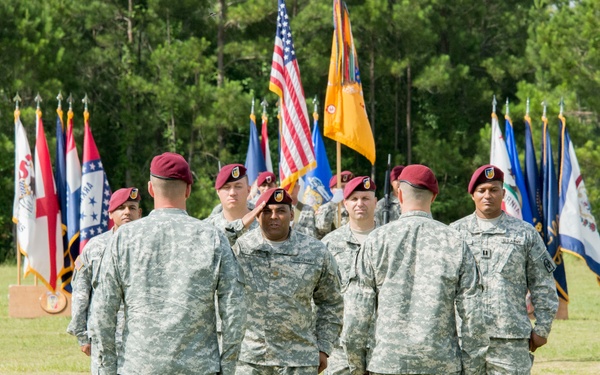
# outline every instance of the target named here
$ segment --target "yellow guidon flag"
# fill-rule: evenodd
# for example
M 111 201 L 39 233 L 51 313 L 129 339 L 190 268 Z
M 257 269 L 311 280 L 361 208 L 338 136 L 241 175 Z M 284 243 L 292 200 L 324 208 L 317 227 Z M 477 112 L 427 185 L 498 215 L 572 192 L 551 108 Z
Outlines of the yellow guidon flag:
M 353 149 L 363 155 L 373 164 L 375 163 L 375 144 L 373 135 L 367 115 L 364 101 L 356 52 L 353 39 L 348 11 L 346 5 L 339 0 L 333 0 L 333 9 L 334 29 L 328 83 L 325 102 L 324 121 L 324 135 Z

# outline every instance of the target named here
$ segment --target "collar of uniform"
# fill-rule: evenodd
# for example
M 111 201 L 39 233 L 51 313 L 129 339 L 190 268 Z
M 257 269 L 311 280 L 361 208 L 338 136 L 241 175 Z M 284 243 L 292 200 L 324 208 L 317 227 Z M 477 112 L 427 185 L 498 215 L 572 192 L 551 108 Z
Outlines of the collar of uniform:
M 423 217 L 427 217 L 428 218 L 433 219 L 433 218 L 431 214 L 423 211 L 415 210 L 416 211 L 411 211 L 404 213 L 403 212 L 400 216 L 400 219 L 402 219 L 415 216 Z
M 478 219 L 475 211 L 471 216 L 469 224 L 469 228 L 472 228 L 472 233 L 476 234 L 476 233 L 499 234 L 503 234 L 507 232 L 506 226 L 503 224 L 506 220 L 506 213 L 503 211 L 498 222 L 496 226 L 493 227 L 486 231 L 482 231 L 479 226 Z
M 295 256 L 299 254 L 297 243 L 300 239 L 298 237 L 298 233 L 291 228 L 289 236 L 287 240 L 281 243 L 281 246 L 276 247 L 272 247 L 261 234 L 263 233 L 259 230 L 262 240 L 259 247 L 262 249 L 269 248 L 270 250 L 269 252 L 273 254 L 279 254 L 284 255 Z
M 160 209 L 155 209 L 150 212 L 148 216 L 152 216 L 166 214 L 170 215 L 177 214 L 188 215 L 188 213 L 184 210 L 177 208 L 158 208 Z

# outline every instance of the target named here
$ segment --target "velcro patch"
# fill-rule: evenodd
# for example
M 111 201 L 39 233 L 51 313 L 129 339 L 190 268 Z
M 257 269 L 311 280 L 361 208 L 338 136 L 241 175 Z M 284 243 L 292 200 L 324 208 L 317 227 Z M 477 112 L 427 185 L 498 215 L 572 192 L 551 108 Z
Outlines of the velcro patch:
M 80 256 L 79 255 L 75 261 L 74 265 L 76 270 L 79 271 L 84 265 L 83 261 L 82 261 Z
M 549 259 L 544 259 L 544 265 L 548 273 L 553 273 L 556 268 L 556 266 L 554 262 L 553 262 Z

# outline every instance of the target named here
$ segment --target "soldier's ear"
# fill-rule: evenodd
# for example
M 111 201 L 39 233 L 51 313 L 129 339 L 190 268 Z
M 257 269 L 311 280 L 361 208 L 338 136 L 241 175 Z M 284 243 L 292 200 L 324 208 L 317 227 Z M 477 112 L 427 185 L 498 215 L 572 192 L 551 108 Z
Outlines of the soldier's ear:
M 148 191 L 150 195 L 150 196 L 154 198 L 155 194 L 154 193 L 153 186 L 151 181 L 148 181 Z

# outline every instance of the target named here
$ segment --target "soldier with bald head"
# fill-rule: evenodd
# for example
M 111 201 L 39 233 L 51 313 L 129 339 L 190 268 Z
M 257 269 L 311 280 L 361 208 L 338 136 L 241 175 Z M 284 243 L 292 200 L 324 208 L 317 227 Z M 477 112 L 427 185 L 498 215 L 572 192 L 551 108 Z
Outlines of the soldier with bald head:
M 424 165 L 408 165 L 400 175 L 398 196 L 402 211 L 399 219 L 374 230 L 365 241 L 359 251 L 345 296 L 344 328 L 342 335 L 342 345 L 347 355 L 351 375 L 373 374 L 483 374 L 485 370 L 485 358 L 488 342 L 481 307 L 481 286 L 475 259 L 457 231 L 432 218 L 431 206 L 438 193 L 438 183 L 432 171 Z M 457 323 L 460 319 L 462 342 L 458 340 Z
M 108 209 L 110 218 L 113 222 L 113 227 L 107 231 L 90 239 L 75 262 L 75 268 L 72 279 L 72 318 L 66 332 L 76 336 L 80 346 L 80 350 L 88 356 L 92 356 L 91 361 L 91 368 L 93 374 L 97 371 L 98 361 L 95 348 L 92 347 L 88 326 L 88 322 L 92 308 L 91 303 L 93 295 L 92 283 L 98 272 L 99 264 L 109 240 L 117 230 L 122 225 L 141 218 L 142 210 L 139 206 L 141 195 L 136 187 L 118 189 L 111 196 Z M 117 353 L 122 356 L 121 341 L 123 326 L 122 308 L 119 312 L 116 336 Z
M 123 335 L 123 374 L 234 374 L 246 318 L 243 275 L 239 271 L 234 255 L 224 234 L 212 225 L 189 216 L 186 211 L 186 202 L 191 193 L 193 178 L 188 163 L 180 154 L 164 153 L 153 158 L 150 168 L 149 194 L 154 198 L 154 210 L 146 217 L 122 227 L 109 242 L 100 266 L 91 324 L 93 345 L 97 345 L 100 360 L 98 374 L 117 374 L 117 366 L 115 346 L 116 313 L 120 302 L 124 303 L 126 328 Z M 223 346 L 219 351 L 216 324 L 216 315 L 222 318 Z M 219 302 L 218 310 L 215 305 L 215 293 Z
M 482 309 L 485 316 L 490 345 L 486 358 L 486 370 L 488 374 L 529 374 L 531 370 L 533 355 L 529 354 L 546 343 L 558 306 L 558 300 L 553 273 L 556 267 L 541 238 L 533 226 L 522 220 L 507 215 L 502 209 L 502 203 L 505 192 L 503 185 L 504 174 L 500 168 L 492 165 L 483 165 L 474 172 L 468 186 L 468 192 L 475 204 L 475 212 L 451 224 L 455 228 L 459 231 L 470 244 L 470 248 L 480 267 L 484 286 Z M 528 289 L 535 309 L 535 327 L 532 327 L 527 311 L 526 296 Z

